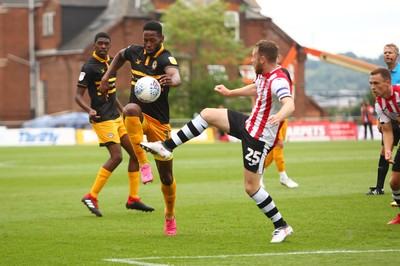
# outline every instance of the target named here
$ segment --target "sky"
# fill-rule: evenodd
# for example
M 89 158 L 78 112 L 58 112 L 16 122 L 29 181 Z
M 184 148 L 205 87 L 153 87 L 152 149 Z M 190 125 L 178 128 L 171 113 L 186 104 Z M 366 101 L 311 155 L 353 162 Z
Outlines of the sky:
M 359 57 L 364 57 L 372 59 L 377 59 L 383 52 L 383 46 L 389 43 L 394 43 L 400 47 L 400 0 L 382 0 L 378 1 L 368 0 L 326 0 L 322 1 L 316 0 L 256 0 L 262 9 L 260 13 L 273 19 L 271 20 L 293 39 L 302 46 L 336 54 L 341 53 L 352 52 Z

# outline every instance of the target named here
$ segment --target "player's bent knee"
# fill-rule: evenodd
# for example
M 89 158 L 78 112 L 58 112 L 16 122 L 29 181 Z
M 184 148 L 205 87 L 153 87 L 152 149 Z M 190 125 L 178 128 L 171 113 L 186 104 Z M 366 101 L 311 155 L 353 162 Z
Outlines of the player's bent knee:
M 203 118 L 204 119 L 206 120 L 210 115 L 211 108 L 204 108 L 200 113 L 200 114 Z
M 132 103 L 130 103 L 126 105 L 123 111 L 125 117 L 126 116 L 140 116 L 142 113 L 141 109 L 139 105 Z
M 222 111 L 222 109 L 212 108 L 204 108 L 200 113 L 201 117 L 208 123 L 209 123 L 213 124 L 216 120 L 220 119 L 221 115 L 220 114 L 222 113 L 217 113 Z

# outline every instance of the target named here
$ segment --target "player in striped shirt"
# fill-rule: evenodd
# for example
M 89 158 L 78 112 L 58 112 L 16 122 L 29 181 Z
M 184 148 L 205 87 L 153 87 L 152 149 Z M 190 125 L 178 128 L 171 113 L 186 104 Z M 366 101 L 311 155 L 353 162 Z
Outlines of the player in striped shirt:
M 389 183 L 392 190 L 392 195 L 398 206 L 400 203 L 400 152 L 398 148 L 394 160 L 392 158 L 392 153 L 394 137 L 392 127 L 391 120 L 393 120 L 400 124 L 400 86 L 396 85 L 391 85 L 391 74 L 389 70 L 385 68 L 377 68 L 371 72 L 369 81 L 372 91 L 376 98 L 375 109 L 378 116 L 378 120 L 381 125 L 382 134 L 383 136 L 384 152 L 385 158 L 389 163 L 393 164 L 391 178 Z M 393 220 L 387 224 L 400 224 L 400 212 Z
M 257 76 L 256 83 L 239 88 L 230 90 L 223 85 L 217 85 L 214 90 L 224 96 L 230 97 L 247 96 L 256 96 L 256 102 L 249 116 L 236 111 L 220 108 L 204 108 L 199 115 L 187 124 L 169 139 L 163 142 L 152 142 L 148 143 L 142 142 L 141 146 L 148 151 L 167 158 L 172 156 L 172 150 L 178 146 L 199 135 L 209 126 L 213 126 L 241 140 L 243 157 L 245 189 L 247 193 L 255 202 L 259 208 L 273 223 L 275 228 L 271 242 L 276 243 L 281 242 L 293 232 L 292 228 L 286 223 L 268 192 L 260 186 L 260 179 L 264 169 L 264 162 L 268 152 L 272 150 L 277 140 L 277 133 L 284 120 L 294 112 L 294 102 L 288 77 L 277 63 L 277 58 L 279 54 L 279 48 L 273 41 L 261 40 L 255 46 L 252 53 L 252 62 Z

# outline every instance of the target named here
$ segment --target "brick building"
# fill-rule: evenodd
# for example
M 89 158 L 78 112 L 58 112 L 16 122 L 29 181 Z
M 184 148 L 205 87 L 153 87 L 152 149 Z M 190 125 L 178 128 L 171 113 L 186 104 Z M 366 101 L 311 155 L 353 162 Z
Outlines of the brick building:
M 2 81 L 0 103 L 0 124 L 13 127 L 19 126 L 22 122 L 41 115 L 73 110 L 80 110 L 74 100 L 77 78 L 83 63 L 91 56 L 94 34 L 100 31 L 108 32 L 112 38 L 112 46 L 110 54 L 114 55 L 120 49 L 132 43 L 142 43 L 142 26 L 146 20 L 160 19 L 162 10 L 167 8 L 175 0 L 120 0 L 116 1 L 98 0 L 0 0 L 0 80 Z M 260 39 L 270 39 L 276 41 L 284 58 L 295 41 L 274 23 L 271 18 L 260 15 L 260 6 L 253 0 L 224 0 L 229 4 L 229 10 L 237 16 L 239 37 L 250 48 Z M 306 117 L 323 117 L 324 111 L 305 95 L 304 84 L 306 54 L 300 49 L 296 59 L 294 74 L 296 82 L 296 111 L 294 116 L 297 120 Z M 120 71 L 118 78 L 119 90 L 129 89 L 130 78 L 128 64 L 124 64 L 125 71 Z

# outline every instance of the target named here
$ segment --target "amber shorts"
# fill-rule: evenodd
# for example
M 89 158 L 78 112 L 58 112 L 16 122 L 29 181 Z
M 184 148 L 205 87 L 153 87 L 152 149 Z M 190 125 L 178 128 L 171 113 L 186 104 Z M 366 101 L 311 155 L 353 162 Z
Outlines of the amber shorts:
M 157 120 L 143 113 L 144 117 L 143 121 L 142 123 L 144 136 L 145 134 L 148 142 L 152 142 L 163 141 L 170 138 L 171 136 L 171 128 L 170 124 L 162 124 Z M 170 158 L 166 160 L 166 159 L 162 157 L 157 155 L 153 155 L 155 159 L 159 160 L 160 161 L 166 161 L 170 160 L 174 157 L 173 156 Z
M 117 143 L 121 143 L 120 138 L 126 134 L 127 134 L 126 128 L 125 127 L 121 116 L 114 120 L 109 120 L 97 123 L 91 123 L 92 126 L 98 137 L 99 145 L 102 146 L 106 146 Z

